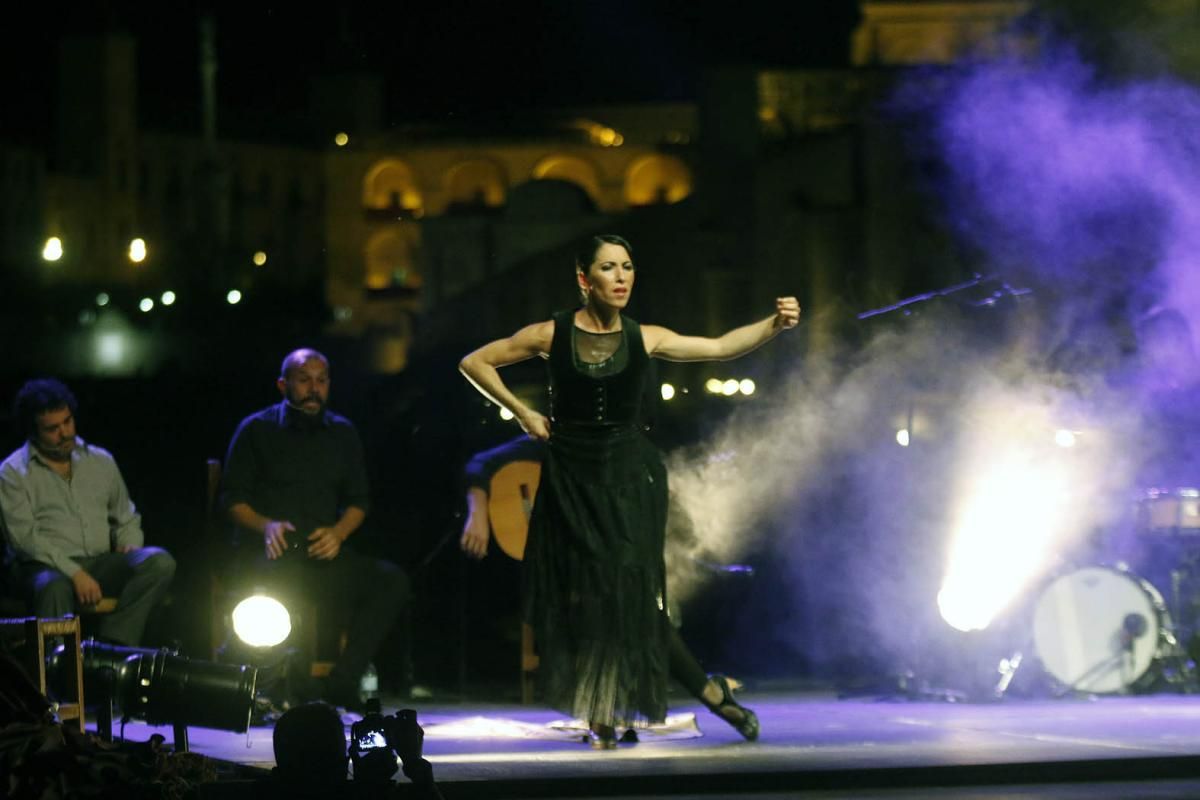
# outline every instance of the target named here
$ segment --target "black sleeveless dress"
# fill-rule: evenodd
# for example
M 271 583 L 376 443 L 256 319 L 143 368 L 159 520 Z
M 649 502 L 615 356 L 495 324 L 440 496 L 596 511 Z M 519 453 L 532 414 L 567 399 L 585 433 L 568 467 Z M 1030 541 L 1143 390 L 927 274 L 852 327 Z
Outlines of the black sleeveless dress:
M 643 720 L 656 723 L 665 719 L 668 669 L 667 638 L 669 632 L 663 548 L 667 505 L 667 476 L 660 454 L 644 435 L 642 402 L 649 364 L 638 323 L 622 316 L 622 331 L 602 336 L 576 329 L 572 311 L 554 315 L 555 329 L 550 351 L 551 433 L 529 529 L 524 568 L 524 616 L 533 628 L 539 659 L 539 676 L 549 704 L 592 723 L 621 725 Z M 593 343 L 605 336 L 618 338 L 599 350 L 612 354 L 590 364 L 583 340 Z

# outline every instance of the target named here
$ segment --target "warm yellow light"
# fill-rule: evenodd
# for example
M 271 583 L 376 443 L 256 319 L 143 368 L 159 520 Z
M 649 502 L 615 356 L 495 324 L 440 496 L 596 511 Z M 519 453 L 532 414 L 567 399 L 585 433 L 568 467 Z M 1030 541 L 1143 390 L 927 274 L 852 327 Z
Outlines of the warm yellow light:
M 744 395 L 749 396 L 755 393 L 756 389 L 756 383 L 751 379 L 747 378 L 740 381 L 738 385 L 739 391 Z
M 617 147 L 621 146 L 624 142 L 624 138 L 622 134 L 616 133 L 612 142 L 612 146 Z
M 728 379 L 722 383 L 721 393 L 727 396 L 732 396 L 739 392 L 739 382 L 735 379 Z
M 130 241 L 128 251 L 128 256 L 131 262 L 136 263 L 141 263 L 147 258 L 147 249 L 146 242 L 141 238 L 135 238 Z
M 238 290 L 234 289 L 227 292 L 226 299 L 228 304 L 233 305 L 239 303 L 242 298 L 242 293 Z
M 242 601 L 236 606 L 231 615 L 231 621 L 235 634 L 245 643 L 254 647 L 272 647 L 286 640 L 291 631 L 290 615 L 284 605 L 277 600 L 263 595 L 255 595 Z
M 339 147 L 343 147 L 347 145 L 349 141 L 349 137 L 347 133 L 343 132 L 339 132 L 335 135 L 334 140 L 335 144 Z
M 705 384 L 705 388 L 709 393 L 716 394 L 722 393 L 723 389 L 723 383 L 720 379 L 714 378 L 709 378 Z
M 267 254 L 263 251 L 258 251 L 253 254 L 252 260 L 254 264 L 261 267 L 267 263 Z
M 139 310 L 145 313 L 151 311 L 154 306 L 154 301 L 148 297 L 143 297 L 139 303 Z
M 661 386 L 661 397 L 665 402 L 674 398 L 676 394 L 675 387 L 669 383 L 663 383 Z
M 51 262 L 55 262 L 61 259 L 63 255 L 63 246 L 60 237 L 51 237 L 46 240 L 42 253 L 42 256 L 45 261 Z
M 162 293 L 160 300 L 164 306 L 168 306 L 173 305 L 176 300 L 176 294 L 172 291 L 169 290 Z
M 514 414 L 508 409 L 502 406 L 499 411 L 501 419 L 506 421 L 514 419 Z

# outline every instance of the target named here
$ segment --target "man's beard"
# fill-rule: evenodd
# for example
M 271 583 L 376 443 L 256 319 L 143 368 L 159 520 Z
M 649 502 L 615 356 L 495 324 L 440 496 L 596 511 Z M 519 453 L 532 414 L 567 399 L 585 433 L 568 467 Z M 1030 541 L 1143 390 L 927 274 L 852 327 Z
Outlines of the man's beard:
M 317 416 L 321 414 L 325 408 L 325 404 L 320 397 L 312 395 L 298 398 L 289 394 L 287 399 L 289 405 L 298 411 L 306 415 Z M 316 402 L 316 407 L 304 404 L 309 401 Z

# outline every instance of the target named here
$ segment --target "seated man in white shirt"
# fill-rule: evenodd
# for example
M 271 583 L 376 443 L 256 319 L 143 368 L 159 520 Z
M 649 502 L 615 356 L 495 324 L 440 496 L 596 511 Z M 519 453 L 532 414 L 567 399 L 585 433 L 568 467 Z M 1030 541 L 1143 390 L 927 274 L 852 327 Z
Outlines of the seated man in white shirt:
M 103 596 L 118 597 L 118 609 L 101 620 L 97 637 L 117 644 L 139 646 L 148 615 L 168 588 L 175 571 L 175 559 L 162 548 L 145 547 L 140 519 L 113 458 L 106 450 L 86 443 L 75 434 L 76 399 L 67 387 L 54 378 L 28 381 L 17 393 L 13 415 L 28 440 L 0 464 L 0 515 L 15 573 L 33 614 L 41 618 L 62 616 L 96 604 Z

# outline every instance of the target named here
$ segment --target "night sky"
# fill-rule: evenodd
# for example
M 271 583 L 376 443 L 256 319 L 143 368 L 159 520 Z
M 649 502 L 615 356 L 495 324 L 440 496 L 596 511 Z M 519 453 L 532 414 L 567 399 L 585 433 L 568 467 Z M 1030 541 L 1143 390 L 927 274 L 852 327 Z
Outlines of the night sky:
M 139 39 L 140 119 L 150 129 L 193 130 L 198 126 L 197 18 L 208 9 L 217 23 L 220 98 L 227 126 L 251 120 L 266 132 L 277 126 L 281 134 L 307 112 L 309 77 L 320 73 L 363 69 L 383 74 L 387 86 L 387 122 L 439 121 L 518 112 L 530 108 L 588 103 L 694 99 L 703 66 L 734 62 L 787 66 L 834 66 L 846 63 L 848 35 L 858 19 L 857 0 L 810 0 L 776 13 L 759 4 L 661 0 L 477 2 L 447 2 L 366 4 L 343 7 L 300 4 L 105 3 L 79 4 L 65 14 L 57 3 L 9 13 L 5 46 L 0 49 L 0 79 L 8 111 L 0 137 L 34 140 L 52 128 L 56 41 L 63 34 L 123 28 Z

